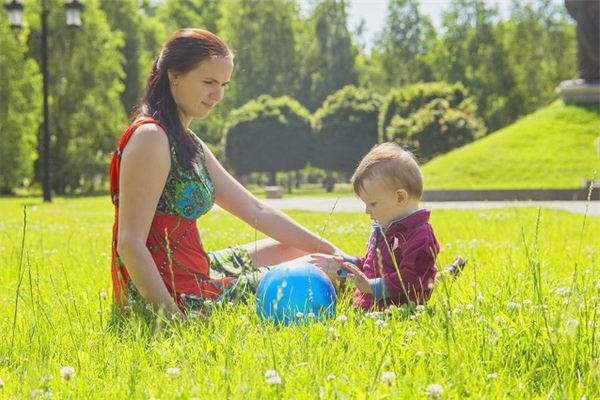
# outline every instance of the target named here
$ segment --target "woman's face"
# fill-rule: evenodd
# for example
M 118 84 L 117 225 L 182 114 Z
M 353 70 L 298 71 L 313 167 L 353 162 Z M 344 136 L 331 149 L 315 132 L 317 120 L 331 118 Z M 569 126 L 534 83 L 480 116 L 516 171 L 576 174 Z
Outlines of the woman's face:
M 233 61 L 231 57 L 217 57 L 203 61 L 191 70 L 183 74 L 179 74 L 173 71 L 169 71 L 170 86 L 172 95 L 177 105 L 183 124 L 187 127 L 193 118 L 205 118 L 219 102 L 223 99 L 225 87 L 229 82 L 233 69 Z

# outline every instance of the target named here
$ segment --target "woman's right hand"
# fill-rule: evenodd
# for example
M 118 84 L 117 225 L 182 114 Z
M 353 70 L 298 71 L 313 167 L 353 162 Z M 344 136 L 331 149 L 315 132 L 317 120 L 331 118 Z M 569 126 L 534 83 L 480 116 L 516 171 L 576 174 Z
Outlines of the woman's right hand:
M 318 253 L 314 254 L 311 254 L 308 261 L 312 264 L 316 266 L 324 272 L 328 276 L 331 281 L 335 283 L 339 278 L 338 272 L 342 267 L 344 261 L 342 257 L 329 255 L 327 254 Z

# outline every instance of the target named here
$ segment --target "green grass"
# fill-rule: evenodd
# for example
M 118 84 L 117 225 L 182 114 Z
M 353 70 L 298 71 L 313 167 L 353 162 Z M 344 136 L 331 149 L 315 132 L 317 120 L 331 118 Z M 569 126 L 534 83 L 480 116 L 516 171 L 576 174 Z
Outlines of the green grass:
M 336 183 L 332 192 L 328 192 L 323 188 L 321 184 L 304 184 L 299 188 L 293 188 L 291 193 L 287 193 L 287 187 L 284 187 L 284 198 L 303 197 L 354 197 L 355 194 L 350 183 Z M 260 198 L 265 198 L 265 188 L 255 185 L 250 185 L 246 188 L 256 196 Z
M 281 328 L 259 322 L 251 304 L 219 307 L 210 319 L 179 325 L 148 325 L 134 316 L 122 326 L 111 324 L 109 261 L 110 235 L 113 211 L 107 198 L 57 199 L 50 205 L 27 199 L 0 199 L 0 378 L 3 382 L 0 398 L 28 399 L 33 391 L 52 392 L 55 398 L 88 399 L 293 398 L 298 399 L 329 398 L 424 398 L 428 385 L 440 384 L 445 398 L 588 398 L 600 398 L 600 302 L 599 243 L 600 219 L 544 209 L 502 209 L 479 211 L 436 211 L 431 218 L 442 247 L 438 264 L 447 264 L 459 253 L 469 258 L 468 267 L 457 280 L 440 279 L 427 308 L 407 316 L 400 308 L 387 315 L 366 315 L 349 308 L 345 297 L 340 300 L 338 315 L 347 315 L 347 321 L 331 320 L 304 326 Z M 335 213 L 330 221 L 327 213 L 291 212 L 292 216 L 313 230 L 320 231 L 350 253 L 361 253 L 368 233 L 368 219 L 363 213 Z M 253 230 L 223 212 L 213 212 L 198 221 L 206 249 L 214 249 L 255 239 Z M 276 369 L 282 384 L 267 385 L 264 372 Z M 70 381 L 61 380 L 60 367 L 73 366 L 76 376 Z M 24 204 L 28 204 L 25 246 L 21 248 Z M 381 379 L 388 370 L 396 373 L 396 379 L 387 383 Z M 179 376 L 169 377 L 167 368 L 179 368 Z
M 597 153 L 594 142 L 600 134 L 600 111 L 573 106 L 567 106 L 558 101 L 482 139 L 438 157 L 423 166 L 426 189 L 501 189 L 524 188 L 580 188 L 584 178 L 592 178 L 596 170 L 596 178 L 600 177 L 600 157 Z

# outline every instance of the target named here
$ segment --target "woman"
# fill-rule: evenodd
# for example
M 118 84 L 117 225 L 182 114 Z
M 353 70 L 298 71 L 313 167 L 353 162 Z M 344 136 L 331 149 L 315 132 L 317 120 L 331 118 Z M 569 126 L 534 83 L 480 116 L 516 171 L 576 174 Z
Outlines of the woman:
M 334 245 L 299 225 L 287 216 L 256 199 L 223 168 L 209 149 L 188 127 L 194 118 L 205 118 L 222 99 L 234 67 L 232 51 L 216 35 L 201 29 L 185 29 L 177 32 L 165 45 L 155 62 L 148 78 L 144 97 L 131 118 L 131 123 L 123 135 L 111 162 L 111 194 L 115 209 L 112 250 L 112 276 L 116 304 L 124 306 L 139 299 L 184 320 L 187 311 L 200 312 L 206 299 L 218 301 L 255 290 L 265 266 L 273 265 L 311 253 L 341 253 Z M 196 219 L 209 211 L 214 202 L 256 229 L 273 238 L 209 254 L 203 248 L 196 225 Z

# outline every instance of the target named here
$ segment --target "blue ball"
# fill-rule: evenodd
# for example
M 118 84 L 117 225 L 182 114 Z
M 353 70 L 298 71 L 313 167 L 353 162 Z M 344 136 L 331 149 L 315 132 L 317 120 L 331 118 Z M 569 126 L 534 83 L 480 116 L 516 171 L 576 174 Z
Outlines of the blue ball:
M 282 323 L 286 326 L 293 322 L 304 321 L 308 320 L 309 313 L 313 313 L 316 319 L 326 318 L 335 315 L 337 299 L 333 285 L 327 276 L 317 267 L 307 262 L 299 261 L 291 261 L 274 266 L 262 279 L 256 293 L 256 309 L 259 316 L 264 320 L 272 320 L 276 323 Z

